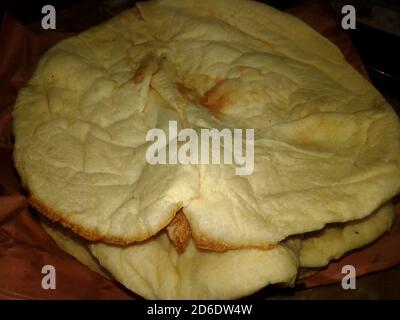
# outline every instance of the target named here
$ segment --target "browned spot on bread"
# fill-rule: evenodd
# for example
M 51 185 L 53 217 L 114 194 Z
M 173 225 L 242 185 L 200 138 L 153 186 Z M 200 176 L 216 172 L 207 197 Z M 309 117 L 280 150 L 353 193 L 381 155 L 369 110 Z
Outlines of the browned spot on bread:
M 198 96 L 197 91 L 195 89 L 187 87 L 186 85 L 180 82 L 177 82 L 176 84 L 176 88 L 184 95 L 187 97 L 190 97 L 194 98 L 194 97 Z
M 188 221 L 181 210 L 177 212 L 174 218 L 171 222 L 166 228 L 168 237 L 175 247 L 178 253 L 183 253 L 187 246 L 191 236 L 191 232 L 190 227 Z
M 224 81 L 219 81 L 215 86 L 210 89 L 206 91 L 201 99 L 201 103 L 206 107 L 212 112 L 216 113 L 220 111 L 224 105 L 226 101 L 227 97 L 222 94 L 221 93 L 219 89 L 222 85 Z
M 135 84 L 138 84 L 142 82 L 144 78 L 144 70 L 140 68 L 136 70 L 132 79 Z
M 246 68 L 242 66 L 238 66 L 237 69 L 239 72 L 240 76 L 243 76 L 246 70 Z
M 251 249 L 270 250 L 276 248 L 279 244 L 270 244 L 250 245 L 246 244 L 244 245 L 234 245 L 219 241 L 214 239 L 208 238 L 206 236 L 196 233 L 192 233 L 194 242 L 195 242 L 197 248 L 210 251 L 219 252 L 225 252 L 229 250 L 244 249 Z
M 144 79 L 144 77 L 150 73 L 154 72 L 157 68 L 158 63 L 157 59 L 154 56 L 150 55 L 143 59 L 140 65 L 136 70 L 132 78 L 133 82 L 137 84 L 141 83 Z
M 236 99 L 237 99 L 242 86 L 241 80 L 236 79 L 220 80 L 211 88 L 205 92 L 201 99 L 201 103 L 213 113 L 218 113 L 222 111 L 230 105 Z
M 122 237 L 106 235 L 97 231 L 88 229 L 75 224 L 71 221 L 65 218 L 65 214 L 60 213 L 55 210 L 44 205 L 41 201 L 34 197 L 35 196 L 30 195 L 28 199 L 30 205 L 39 211 L 39 212 L 52 221 L 57 222 L 61 224 L 65 227 L 70 229 L 77 234 L 86 239 L 90 241 L 100 241 L 111 244 L 116 245 L 122 245 L 122 246 L 146 240 L 153 236 L 161 230 L 165 228 L 171 222 L 174 217 L 176 212 L 182 207 L 178 206 L 171 211 L 170 217 L 167 220 L 165 224 L 161 224 L 154 233 L 148 233 L 141 237 L 122 238 Z

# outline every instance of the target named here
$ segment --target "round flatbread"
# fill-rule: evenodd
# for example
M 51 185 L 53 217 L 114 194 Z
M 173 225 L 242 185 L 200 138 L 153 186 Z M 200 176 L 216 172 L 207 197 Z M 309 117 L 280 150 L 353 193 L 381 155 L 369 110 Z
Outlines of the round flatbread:
M 241 0 L 214 0 L 194 1 L 162 0 L 145 2 L 99 26 L 59 43 L 45 54 L 31 79 L 19 94 L 14 113 L 15 165 L 31 195 L 31 203 L 48 217 L 61 223 L 87 239 L 122 245 L 147 239 L 168 225 L 181 208 L 186 216 L 196 245 L 209 250 L 241 248 L 268 248 L 289 236 L 321 229 L 327 223 L 344 222 L 365 217 L 400 191 L 400 146 L 399 121 L 393 110 L 379 93 L 347 63 L 336 47 L 298 19 L 257 2 Z M 145 154 L 151 144 L 145 138 L 150 129 L 159 128 L 167 132 L 170 120 L 176 121 L 178 128 L 209 129 L 254 129 L 254 170 L 248 175 L 237 175 L 237 169 L 244 164 L 148 164 Z
M 114 278 L 129 289 L 147 299 L 231 299 L 249 295 L 270 284 L 283 283 L 289 285 L 294 283 L 296 277 L 298 265 L 298 256 L 293 249 L 298 246 L 298 241 L 291 241 L 286 245 L 279 245 L 275 248 L 270 250 L 244 249 L 220 253 L 198 250 L 191 239 L 183 253 L 178 253 L 173 244 L 168 238 L 166 232 L 162 231 L 159 235 L 141 243 L 123 247 L 99 243 L 88 245 L 91 251 L 103 267 L 110 271 Z M 97 272 L 101 269 L 100 265 L 87 251 L 88 243 L 59 226 L 42 221 L 44 228 L 56 241 L 61 248 Z
M 193 243 L 192 239 L 186 240 L 186 250 L 182 253 L 181 247 L 174 242 L 167 239 L 166 230 L 159 235 L 143 243 L 126 247 L 120 247 L 104 244 L 91 244 L 58 225 L 45 221 L 41 222 L 45 229 L 62 249 L 73 256 L 92 270 L 109 278 L 109 276 L 89 251 L 88 246 L 104 267 L 110 271 L 117 280 L 133 291 L 149 299 L 221 299 L 236 298 L 248 295 L 269 284 L 279 283 L 287 285 L 292 285 L 296 276 L 301 279 L 312 275 L 317 271 L 306 269 L 324 267 L 330 260 L 339 258 L 345 253 L 368 244 L 375 240 L 390 228 L 393 222 L 394 210 L 390 203 L 362 220 L 349 222 L 342 225 L 328 226 L 322 230 L 299 237 L 291 237 L 272 250 L 242 249 L 221 253 L 199 250 Z M 298 259 L 302 268 L 297 275 Z

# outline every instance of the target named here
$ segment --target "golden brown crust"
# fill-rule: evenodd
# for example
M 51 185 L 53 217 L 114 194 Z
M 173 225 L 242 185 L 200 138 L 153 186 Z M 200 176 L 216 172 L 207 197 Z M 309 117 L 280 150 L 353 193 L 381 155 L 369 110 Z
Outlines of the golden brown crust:
M 256 245 L 250 245 L 246 244 L 242 245 L 234 245 L 208 238 L 203 235 L 198 233 L 192 232 L 192 236 L 196 246 L 200 249 L 211 251 L 220 252 L 225 252 L 229 250 L 244 249 L 251 249 L 270 250 L 276 248 L 278 245 L 278 243 L 274 244 Z
M 61 224 L 65 227 L 70 229 L 82 237 L 90 241 L 100 241 L 110 244 L 123 246 L 137 242 L 145 241 L 153 236 L 161 230 L 165 228 L 170 225 L 177 213 L 181 211 L 181 207 L 175 208 L 169 220 L 158 229 L 158 231 L 153 234 L 148 234 L 141 238 L 123 238 L 101 234 L 77 225 L 68 220 L 61 214 L 46 206 L 40 201 L 32 195 L 28 199 L 30 205 L 36 209 L 47 218 L 53 221 Z M 200 249 L 218 252 L 224 252 L 229 250 L 254 248 L 252 249 L 270 250 L 276 247 L 278 244 L 256 245 L 234 245 L 208 238 L 201 234 L 190 231 L 189 223 L 187 221 L 187 227 L 183 227 L 176 231 L 173 239 L 168 235 L 178 252 L 183 252 L 187 245 L 184 241 L 188 241 L 191 234 L 196 246 Z M 188 228 L 190 233 L 188 237 L 186 228 Z M 186 221 L 186 217 L 182 214 Z M 178 217 L 178 219 L 182 219 L 182 217 Z
M 146 240 L 153 236 L 161 230 L 165 228 L 171 222 L 177 212 L 182 208 L 178 207 L 172 211 L 171 216 L 166 223 L 160 226 L 156 232 L 151 234 L 147 234 L 143 237 L 139 238 L 123 238 L 114 236 L 110 236 L 93 231 L 75 224 L 65 218 L 63 214 L 61 214 L 53 209 L 46 206 L 39 200 L 32 195 L 29 195 L 28 201 L 32 207 L 33 207 L 42 214 L 52 221 L 57 222 L 61 224 L 65 227 L 70 229 L 82 237 L 90 241 L 101 241 L 109 244 L 125 246 L 126 245 Z
M 178 253 L 183 253 L 186 248 L 191 237 L 191 232 L 189 224 L 187 219 L 182 210 L 181 210 L 176 213 L 174 218 L 171 222 L 166 228 L 168 237 L 174 246 Z

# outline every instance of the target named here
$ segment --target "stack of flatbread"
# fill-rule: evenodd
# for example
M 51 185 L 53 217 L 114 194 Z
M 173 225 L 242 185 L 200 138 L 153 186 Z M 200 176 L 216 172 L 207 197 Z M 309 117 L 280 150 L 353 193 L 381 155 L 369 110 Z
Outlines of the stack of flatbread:
M 59 43 L 44 55 L 31 79 L 19 93 L 14 112 L 15 165 L 30 196 L 30 203 L 45 216 L 44 227 L 60 247 L 94 270 L 114 279 L 141 296 L 151 299 L 226 299 L 246 296 L 270 284 L 293 285 L 300 269 L 321 267 L 351 250 L 368 244 L 390 229 L 393 221 L 393 208 L 389 201 L 400 191 L 400 141 L 399 120 L 389 104 L 365 79 L 346 62 L 338 48 L 298 19 L 260 3 L 246 0 L 156 0 L 139 3 L 135 7 L 100 25 Z M 254 171 L 248 175 L 236 175 L 234 164 L 150 164 L 146 160 L 147 132 L 155 127 L 167 131 L 169 121 L 176 121 L 179 128 L 254 129 Z

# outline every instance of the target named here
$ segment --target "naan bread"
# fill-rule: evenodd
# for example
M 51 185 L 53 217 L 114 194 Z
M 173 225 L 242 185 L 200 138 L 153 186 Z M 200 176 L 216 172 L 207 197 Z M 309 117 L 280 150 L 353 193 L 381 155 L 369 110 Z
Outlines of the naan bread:
M 91 245 L 90 250 L 97 258 L 102 266 L 106 268 L 115 278 L 129 289 L 148 299 L 231 299 L 249 295 L 268 285 L 278 283 L 294 283 L 298 267 L 297 256 L 287 247 L 280 245 L 271 250 L 245 249 L 232 250 L 222 253 L 198 250 L 191 239 L 185 251 L 181 254 L 177 253 L 173 245 L 164 232 L 154 238 L 142 243 L 125 247 L 118 247 L 100 243 Z
M 268 248 L 291 235 L 318 230 L 328 223 L 344 222 L 365 217 L 399 192 L 400 184 L 399 120 L 393 110 L 380 94 L 348 64 L 335 46 L 296 18 L 260 3 L 242 0 L 161 0 L 141 3 L 104 24 L 61 42 L 46 53 L 32 78 L 19 94 L 14 113 L 15 165 L 31 195 L 31 203 L 52 220 L 56 220 L 86 238 L 116 244 L 126 244 L 147 239 L 168 225 L 181 208 L 188 220 L 194 241 L 198 247 L 214 250 L 221 248 Z M 149 165 L 144 156 L 149 143 L 144 140 L 150 128 L 167 129 L 169 120 L 176 120 L 179 128 L 255 128 L 254 171 L 251 175 L 235 175 L 235 165 Z M 117 255 L 125 249 L 112 250 L 106 245 L 100 244 L 92 250 L 108 268 L 109 255 Z M 146 244 L 150 248 L 167 247 L 165 234 Z M 192 242 L 187 252 L 196 252 Z M 253 251 L 244 251 L 252 260 Z M 127 282 L 129 288 L 137 285 Z
M 322 267 L 327 265 L 331 260 L 340 258 L 347 252 L 364 246 L 374 241 L 391 228 L 394 220 L 394 207 L 389 203 L 367 217 L 360 220 L 345 223 L 344 225 L 336 225 L 328 226 L 321 230 L 310 234 L 303 237 L 301 244 L 300 255 L 300 266 L 308 268 Z
M 42 220 L 43 227 L 62 249 L 93 270 L 108 278 L 108 275 L 89 251 L 88 246 L 104 267 L 110 271 L 117 280 L 133 291 L 149 299 L 229 299 L 249 295 L 269 284 L 279 283 L 292 285 L 296 274 L 298 279 L 308 277 L 317 271 L 308 269 L 326 266 L 330 260 L 339 258 L 347 252 L 366 245 L 375 240 L 391 227 L 395 208 L 390 204 L 383 207 L 362 220 L 349 222 L 342 225 L 328 226 L 321 230 L 302 237 L 290 237 L 277 247 L 270 250 L 242 249 L 221 253 L 198 250 L 190 238 L 186 240 L 187 250 L 182 251 L 180 246 L 167 239 L 166 231 L 162 231 L 159 235 L 140 244 L 121 247 L 104 244 L 91 244 L 58 225 Z M 298 258 L 302 268 L 298 273 Z M 177 213 L 178 217 L 182 218 L 182 213 Z
M 242 297 L 255 292 L 267 285 L 277 283 L 293 284 L 296 277 L 298 265 L 298 256 L 291 248 L 298 247 L 298 243 L 292 241 L 287 245 L 279 245 L 275 248 L 270 250 L 247 249 L 233 250 L 223 253 L 198 250 L 191 239 L 184 253 L 178 253 L 164 231 L 158 235 L 142 243 L 123 247 L 99 243 L 89 245 L 90 250 L 98 259 L 102 266 L 109 270 L 115 279 L 131 290 L 147 299 L 229 299 Z M 45 230 L 53 237 L 61 248 L 97 272 L 100 268 L 96 261 L 97 268 L 93 268 L 93 261 L 80 253 L 83 249 L 87 250 L 87 243 L 77 237 L 66 238 L 66 230 L 61 230 L 60 226 L 44 221 Z

